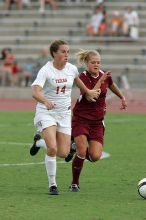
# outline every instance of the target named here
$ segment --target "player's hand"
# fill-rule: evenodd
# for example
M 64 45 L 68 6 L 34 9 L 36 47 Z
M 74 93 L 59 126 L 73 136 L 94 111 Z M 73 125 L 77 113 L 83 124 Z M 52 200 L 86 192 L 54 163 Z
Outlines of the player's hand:
M 99 89 L 96 89 L 97 93 L 96 99 L 98 99 L 99 96 L 101 92 L 101 91 L 100 87 Z
M 56 104 L 54 103 L 56 102 L 50 101 L 49 100 L 45 102 L 45 105 L 48 110 L 50 110 L 54 108 Z
M 96 89 L 98 90 L 89 90 L 91 93 L 90 95 L 90 93 L 86 93 L 85 95 L 86 99 L 90 102 L 96 102 L 96 100 L 99 96 L 101 92 L 101 89 Z M 95 93 L 92 91 L 97 91 Z M 92 92 L 93 92 L 94 93 L 92 93 Z
M 99 79 L 101 84 L 104 83 L 105 80 L 110 76 L 111 72 L 110 71 L 106 71 L 101 77 L 100 79 Z
M 126 110 L 127 106 L 127 103 L 125 97 L 121 99 L 121 105 L 120 109 L 122 110 Z

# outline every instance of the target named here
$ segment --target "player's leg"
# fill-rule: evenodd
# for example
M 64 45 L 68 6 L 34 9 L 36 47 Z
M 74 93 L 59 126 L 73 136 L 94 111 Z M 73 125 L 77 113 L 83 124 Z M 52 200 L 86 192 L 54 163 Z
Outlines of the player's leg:
M 95 162 L 95 161 L 99 160 L 102 154 L 102 144 L 98 142 L 97 146 L 98 145 L 99 146 L 94 147 L 96 146 L 93 144 L 92 145 L 91 143 L 91 147 L 88 146 L 86 150 L 86 159 L 91 162 Z M 70 151 L 69 153 L 65 159 L 66 162 L 70 162 L 74 156 L 76 152 L 76 143 L 74 142 L 74 138 L 73 140 L 72 138 L 70 147 Z M 90 148 L 90 150 L 88 149 Z M 92 146 L 93 145 L 93 148 Z
M 56 115 L 55 120 L 54 118 L 50 116 L 49 121 L 45 121 L 44 124 L 41 120 L 41 124 L 44 129 L 42 130 L 43 137 L 47 146 L 47 154 L 45 158 L 45 163 L 48 177 L 49 185 L 49 194 L 54 195 L 58 195 L 59 193 L 57 188 L 56 179 L 56 156 L 64 157 L 68 154 L 69 150 L 70 142 L 71 126 L 70 119 L 70 114 L 66 114 L 63 116 L 62 114 L 61 117 Z M 51 126 L 51 124 L 55 124 L 58 126 Z
M 64 158 L 69 154 L 71 139 L 71 114 L 70 110 L 67 114 L 63 114 L 59 115 L 59 117 L 57 119 L 57 136 L 56 134 L 57 142 L 57 156 L 62 157 L 60 158 Z
M 89 146 L 86 152 L 86 159 L 90 161 L 90 162 L 94 162 L 99 160 L 102 154 L 102 151 L 103 147 L 101 143 L 93 140 L 91 141 L 89 141 Z
M 56 160 L 57 150 L 56 133 L 56 126 L 52 126 L 45 128 L 42 132 L 45 142 L 47 146 L 47 153 L 45 157 L 45 165 L 47 173 L 49 186 L 49 194 L 52 195 L 58 195 L 59 193 L 57 188 L 56 177 Z
M 49 189 L 49 194 L 52 195 L 58 195 L 59 193 L 57 188 L 56 177 L 56 161 L 57 149 L 56 134 L 57 126 L 55 118 L 47 111 L 45 110 L 42 112 L 37 111 L 34 120 L 34 124 L 38 132 L 39 131 L 42 135 L 42 136 L 45 141 L 47 148 L 46 154 L 45 157 L 45 165 L 47 173 Z
M 69 153 L 70 145 L 71 136 L 68 134 L 63 133 L 61 132 L 57 132 L 57 156 L 61 158 L 65 158 L 68 154 Z
M 101 121 L 96 125 L 92 126 L 90 126 L 90 133 L 88 139 L 89 137 L 89 145 L 87 149 L 86 155 L 86 159 L 90 161 L 90 162 L 94 162 L 100 159 L 100 158 L 102 154 L 104 138 L 104 134 L 105 128 L 104 123 L 105 122 Z
M 75 142 L 77 147 L 77 151 L 72 163 L 72 182 L 70 188 L 69 186 L 69 191 L 74 192 L 78 192 L 80 191 L 79 182 L 80 175 L 83 167 L 84 162 L 86 155 L 87 141 L 87 137 L 84 135 L 80 135 L 75 138 Z

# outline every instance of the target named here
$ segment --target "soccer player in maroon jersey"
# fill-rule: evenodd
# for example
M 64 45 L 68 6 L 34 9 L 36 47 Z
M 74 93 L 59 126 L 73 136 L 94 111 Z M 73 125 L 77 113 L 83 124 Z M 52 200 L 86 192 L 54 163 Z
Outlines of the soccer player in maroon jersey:
M 72 181 L 68 191 L 75 192 L 80 192 L 79 179 L 82 170 L 85 159 L 87 158 L 91 161 L 94 162 L 100 159 L 102 153 L 104 138 L 104 133 L 105 129 L 104 124 L 104 118 L 106 111 L 106 103 L 105 101 L 108 88 L 121 99 L 121 109 L 126 109 L 127 105 L 126 101 L 124 96 L 117 86 L 113 80 L 110 74 L 102 83 L 100 88 L 101 92 L 96 102 L 92 102 L 88 101 L 86 96 L 81 93 L 79 98 L 76 103 L 73 109 L 72 126 L 72 136 L 74 139 L 76 146 L 76 153 L 72 163 Z M 94 50 L 82 50 L 77 53 L 77 57 L 79 64 L 82 64 L 86 66 L 86 70 L 80 74 L 80 78 L 89 89 L 93 89 L 101 77 L 106 73 L 100 69 L 101 58 L 99 53 Z

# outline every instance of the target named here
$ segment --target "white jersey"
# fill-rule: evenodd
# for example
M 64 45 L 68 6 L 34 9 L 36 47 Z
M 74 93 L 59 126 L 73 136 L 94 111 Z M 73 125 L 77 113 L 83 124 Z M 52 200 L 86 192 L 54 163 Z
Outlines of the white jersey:
M 49 61 L 41 68 L 37 75 L 37 77 L 33 83 L 32 82 L 32 86 L 37 85 L 38 85 L 42 88 L 42 92 L 45 97 L 49 100 L 54 102 L 55 103 L 55 107 L 49 111 L 53 113 L 54 112 L 59 112 L 61 113 L 69 111 L 71 108 L 71 93 L 74 80 L 79 74 L 78 70 L 76 66 L 71 64 L 72 63 L 67 63 L 64 68 L 65 69 L 60 70 L 56 69 L 53 65 L 53 61 Z M 36 108 L 36 110 L 40 111 L 47 108 L 44 104 L 38 102 Z

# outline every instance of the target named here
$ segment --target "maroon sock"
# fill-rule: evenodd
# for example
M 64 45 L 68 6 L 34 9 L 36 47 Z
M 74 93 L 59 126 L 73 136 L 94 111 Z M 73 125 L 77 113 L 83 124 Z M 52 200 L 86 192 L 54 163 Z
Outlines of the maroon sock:
M 76 184 L 79 185 L 79 178 L 83 165 L 85 159 L 83 158 L 81 158 L 77 155 L 76 155 L 72 163 L 72 175 L 73 177 L 72 184 Z

